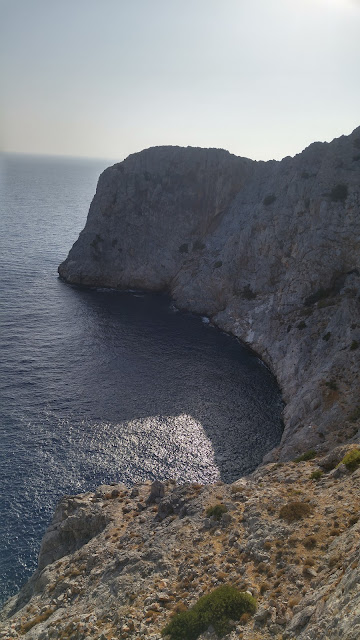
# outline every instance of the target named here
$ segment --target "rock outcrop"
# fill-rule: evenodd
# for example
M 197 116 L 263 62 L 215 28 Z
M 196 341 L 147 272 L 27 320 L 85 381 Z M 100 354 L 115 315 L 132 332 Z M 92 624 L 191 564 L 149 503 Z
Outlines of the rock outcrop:
M 330 448 L 340 441 L 351 441 L 356 435 L 360 410 L 359 399 L 360 291 L 360 133 L 359 129 L 330 143 L 313 143 L 300 155 L 277 162 L 255 162 L 234 156 L 223 150 L 163 147 L 145 150 L 106 170 L 100 178 L 85 228 L 58 272 L 68 282 L 96 286 L 169 291 L 178 306 L 209 316 L 216 325 L 234 334 L 257 351 L 272 368 L 280 384 L 285 402 L 285 429 L 280 447 L 269 455 L 267 460 L 287 460 L 307 447 Z
M 254 617 L 247 616 L 235 621 L 227 640 L 283 640 L 295 638 L 302 640 L 357 640 L 360 636 L 360 467 L 352 471 L 344 465 L 336 466 L 353 445 L 335 449 L 330 457 L 303 462 L 269 464 L 228 486 L 221 482 L 206 486 L 190 483 L 178 486 L 173 482 L 140 484 L 128 489 L 121 485 L 102 486 L 94 493 L 68 498 L 61 503 L 49 532 L 56 554 L 41 554 L 39 569 L 20 593 L 8 601 L 0 615 L 0 640 L 160 640 L 162 628 L 169 622 L 172 614 L 196 603 L 199 598 L 222 584 L 231 584 L 242 591 L 249 591 L 256 598 L 258 606 Z M 77 531 L 86 529 L 101 512 L 107 526 L 91 529 L 92 537 L 81 544 Z M 198 639 L 216 640 L 216 635 L 209 630 Z M 210 508 L 220 504 L 217 512 Z

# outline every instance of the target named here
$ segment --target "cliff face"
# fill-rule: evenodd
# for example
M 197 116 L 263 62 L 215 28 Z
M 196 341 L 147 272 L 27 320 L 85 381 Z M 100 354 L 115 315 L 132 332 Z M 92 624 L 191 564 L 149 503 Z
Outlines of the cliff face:
M 306 447 L 332 447 L 337 441 L 354 439 L 359 411 L 360 277 L 360 131 L 360 127 L 347 137 L 343 136 L 329 144 L 314 143 L 298 156 L 277 162 L 258 163 L 231 155 L 225 151 L 169 147 L 153 148 L 131 156 L 123 162 L 108 169 L 101 175 L 85 228 L 58 272 L 68 282 L 97 286 L 169 291 L 179 307 L 210 316 L 213 322 L 246 342 L 263 356 L 277 376 L 285 402 L 285 429 L 280 448 L 266 459 L 288 459 Z

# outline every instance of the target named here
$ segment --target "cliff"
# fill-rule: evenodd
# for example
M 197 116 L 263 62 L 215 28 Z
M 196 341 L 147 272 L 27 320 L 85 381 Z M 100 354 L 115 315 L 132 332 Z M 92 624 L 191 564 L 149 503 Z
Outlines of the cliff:
M 101 175 L 84 230 L 59 269 L 60 276 L 69 282 L 95 286 L 169 291 L 178 306 L 209 316 L 216 325 L 234 334 L 257 351 L 272 368 L 281 387 L 286 405 L 284 415 L 285 429 L 280 447 L 268 456 L 266 460 L 288 460 L 307 447 L 328 448 L 354 437 L 359 411 L 360 275 L 360 133 L 359 129 L 330 143 L 314 143 L 298 156 L 277 162 L 255 162 L 234 156 L 223 150 L 168 147 L 157 147 L 140 152 L 109 168 Z

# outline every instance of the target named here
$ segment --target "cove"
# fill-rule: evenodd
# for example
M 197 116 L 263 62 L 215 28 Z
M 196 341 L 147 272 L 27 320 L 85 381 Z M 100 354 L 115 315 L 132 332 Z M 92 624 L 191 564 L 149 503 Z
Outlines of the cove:
M 12 475 L 18 494 L 17 501 L 5 503 L 4 513 L 11 526 L 7 534 L 6 547 L 13 566 L 14 554 L 18 559 L 17 573 L 9 568 L 8 578 L 15 585 L 34 568 L 38 546 L 56 502 L 63 494 L 87 491 L 102 483 L 121 481 L 129 485 L 137 481 L 173 478 L 180 482 L 188 481 L 210 483 L 220 480 L 230 482 L 254 469 L 261 461 L 263 455 L 279 442 L 282 433 L 281 398 L 275 379 L 258 357 L 232 337 L 202 321 L 199 316 L 176 311 L 169 298 L 163 295 L 84 289 L 67 285 L 59 280 L 57 284 L 59 303 L 56 326 L 48 322 L 47 339 L 42 335 L 37 348 L 35 362 L 23 361 L 23 423 L 21 428 L 10 420 L 7 444 L 13 450 L 12 461 L 13 469 L 8 469 L 8 482 Z M 35 326 L 26 336 L 36 342 L 40 328 Z M 14 471 L 22 467 L 22 477 L 16 479 Z M 22 540 L 21 557 L 17 548 L 17 540 Z

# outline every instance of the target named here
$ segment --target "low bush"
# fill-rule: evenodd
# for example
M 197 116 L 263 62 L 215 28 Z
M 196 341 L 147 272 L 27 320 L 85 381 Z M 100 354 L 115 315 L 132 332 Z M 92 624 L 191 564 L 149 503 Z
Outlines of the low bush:
M 314 480 L 318 480 L 322 477 L 323 473 L 324 472 L 319 469 L 314 471 L 310 474 L 310 479 Z
M 310 450 L 306 452 L 305 452 L 296 458 L 295 457 L 294 462 L 298 463 L 303 461 L 307 461 L 312 459 L 316 457 L 316 451 L 313 449 Z
M 325 386 L 326 386 L 331 390 L 336 391 L 338 389 L 337 384 L 334 380 L 330 380 L 330 381 L 325 382 Z
M 349 452 L 349 453 L 345 455 L 341 462 L 343 464 L 344 464 L 349 471 L 353 471 L 359 467 L 360 465 L 360 449 L 354 449 Z
M 347 199 L 348 193 L 348 189 L 347 185 L 343 184 L 336 184 L 338 185 L 334 186 L 330 194 L 331 200 L 335 202 L 343 201 Z
M 269 194 L 264 198 L 263 203 L 266 207 L 267 206 L 271 204 L 276 200 L 276 196 L 273 194 Z
M 350 414 L 349 419 L 352 422 L 356 422 L 360 417 L 360 406 L 359 406 Z
M 317 539 L 315 536 L 311 535 L 309 535 L 303 540 L 303 544 L 306 549 L 312 549 L 317 546 Z
M 323 337 L 322 339 L 325 341 L 328 341 L 329 340 L 331 336 L 331 332 L 327 332 Z
M 284 519 L 290 523 L 299 520 L 304 517 L 308 515 L 312 512 L 312 508 L 308 503 L 304 502 L 298 502 L 294 501 L 288 503 L 281 508 L 279 514 L 280 518 Z
M 220 503 L 207 507 L 209 508 L 206 510 L 206 514 L 208 518 L 212 517 L 216 520 L 219 521 L 221 518 L 223 514 L 227 512 L 227 508 L 224 504 Z
M 221 637 L 231 630 L 229 620 L 238 620 L 245 613 L 253 614 L 256 610 L 256 600 L 248 593 L 239 591 L 235 588 L 229 585 L 223 585 L 206 595 L 201 597 L 195 605 L 186 611 L 176 614 L 168 624 L 162 629 L 162 636 L 170 636 L 171 640 L 196 640 L 201 633 L 207 630 L 210 625 L 214 627 L 216 633 Z
M 193 251 L 195 251 L 202 250 L 206 248 L 206 245 L 202 242 L 200 240 L 196 240 L 193 244 Z
M 354 350 L 358 349 L 359 346 L 359 342 L 357 340 L 353 340 L 350 346 L 350 350 Z
M 242 291 L 242 297 L 248 300 L 251 300 L 256 298 L 257 294 L 251 289 L 249 284 L 245 286 Z

